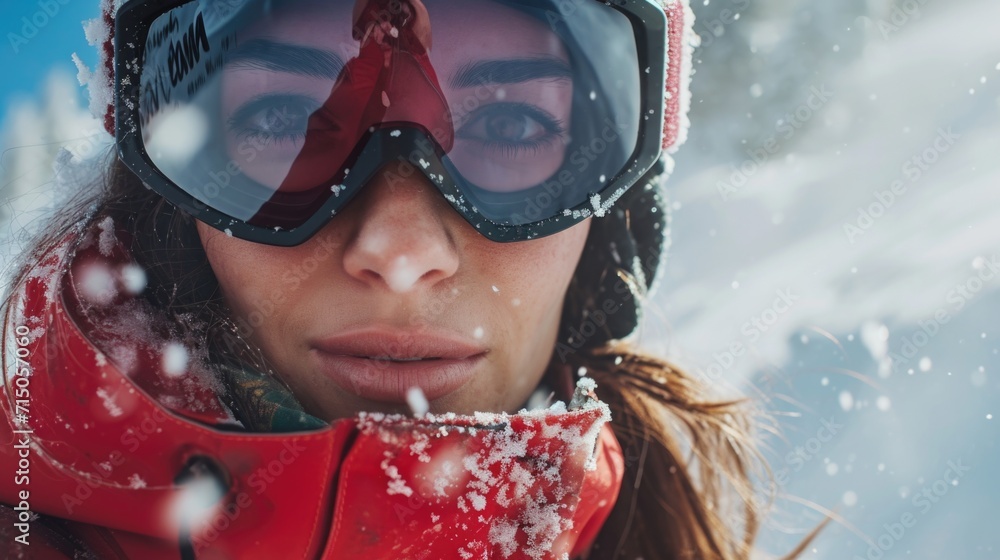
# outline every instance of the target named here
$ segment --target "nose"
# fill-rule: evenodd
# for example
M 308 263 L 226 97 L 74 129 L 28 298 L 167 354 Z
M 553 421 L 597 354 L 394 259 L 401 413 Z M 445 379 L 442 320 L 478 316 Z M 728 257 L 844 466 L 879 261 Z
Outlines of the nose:
M 395 293 L 404 293 L 431 286 L 454 275 L 458 271 L 459 259 L 454 233 L 456 224 L 447 217 L 454 211 L 427 180 L 416 172 L 404 180 L 401 173 L 394 173 L 397 163 L 392 163 L 382 168 L 341 213 L 353 215 L 354 230 L 343 255 L 343 265 L 349 275 L 374 287 L 386 288 Z M 349 216 L 337 215 L 343 219 Z

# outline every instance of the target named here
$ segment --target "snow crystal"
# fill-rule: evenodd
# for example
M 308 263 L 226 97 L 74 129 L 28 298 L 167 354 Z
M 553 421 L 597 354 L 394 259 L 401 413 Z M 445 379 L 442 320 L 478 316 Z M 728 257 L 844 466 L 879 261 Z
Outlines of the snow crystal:
M 601 196 L 598 194 L 593 194 L 590 199 L 591 204 L 594 210 L 594 214 L 598 217 L 603 217 L 605 214 L 604 210 L 601 205 Z
M 390 134 L 390 136 L 397 138 L 401 136 L 401 130 L 393 130 Z
M 93 263 L 83 268 L 79 284 L 79 288 L 86 301 L 92 304 L 99 305 L 106 305 L 112 302 L 117 295 L 117 291 L 114 278 L 109 269 L 102 264 Z
M 885 396 L 881 396 L 877 398 L 876 403 L 877 408 L 881 411 L 888 411 L 891 407 L 891 401 L 889 397 Z
M 483 327 L 479 326 L 474 331 L 473 336 L 477 339 L 482 339 L 484 335 L 484 331 Z
M 123 410 L 116 404 L 114 397 L 109 394 L 106 389 L 102 388 L 97 390 L 96 395 L 102 399 L 102 403 L 109 414 L 113 417 L 117 417 L 122 416 Z
M 387 456 L 380 465 L 387 477 L 390 479 L 388 484 L 387 493 L 390 495 L 400 494 L 409 497 L 413 494 L 413 490 L 408 486 L 399 473 L 397 467 L 390 464 L 391 453 L 387 451 L 386 454 Z
M 195 528 L 200 527 L 209 522 L 212 518 L 215 505 L 223 496 L 220 486 L 209 476 L 195 479 L 184 485 L 176 495 L 170 509 L 171 516 L 177 525 Z
M 842 391 L 839 396 L 839 403 L 841 407 L 845 411 L 849 411 L 853 409 L 855 402 L 852 394 L 848 391 Z
M 392 291 L 399 293 L 407 291 L 412 288 L 422 275 L 421 270 L 417 267 L 410 264 L 408 258 L 404 255 L 400 255 L 394 262 L 394 266 L 384 278 Z
M 466 497 L 471 504 L 474 509 L 478 511 L 482 511 L 486 506 L 486 498 L 480 494 L 473 492 L 469 492 Z
M 199 152 L 203 150 L 210 139 L 209 117 L 202 108 L 192 105 L 185 105 L 162 110 L 155 122 L 155 128 L 151 130 L 149 139 L 146 143 L 146 148 L 159 165 L 165 163 L 178 168 L 189 166 Z
M 442 460 L 435 471 L 437 475 L 434 479 L 433 484 L 434 494 L 438 496 L 449 496 L 448 488 L 457 485 L 459 472 L 458 467 L 454 462 L 447 460 Z
M 430 438 L 423 438 L 416 441 L 409 448 L 411 454 L 417 455 L 420 462 L 428 463 L 431 461 L 431 457 L 426 451 L 430 443 Z
M 413 414 L 418 417 L 426 414 L 429 410 L 429 404 L 427 399 L 422 390 L 418 387 L 411 387 L 407 392 L 406 396 L 407 402 Z
M 920 371 L 925 373 L 930 371 L 933 367 L 932 360 L 928 357 L 925 356 L 920 359 L 918 367 Z
M 516 550 L 517 542 L 518 524 L 512 520 L 499 519 L 492 524 L 489 534 L 489 539 L 492 544 L 497 545 L 501 548 L 501 552 L 505 558 L 513 555 Z
M 174 342 L 170 342 L 163 349 L 162 365 L 163 372 L 169 376 L 175 377 L 184 375 L 187 371 L 189 358 L 189 354 L 187 349 L 184 345 Z
M 147 286 L 147 277 L 143 268 L 135 264 L 128 264 L 122 267 L 121 274 L 123 283 L 127 292 L 132 295 L 138 295 L 142 293 Z
M 77 55 L 74 59 L 78 69 L 78 79 L 81 85 L 87 86 L 90 98 L 90 110 L 92 115 L 102 121 L 108 108 L 113 103 L 114 97 L 112 87 L 112 80 L 104 60 L 105 56 L 103 45 L 111 35 L 111 29 L 105 22 L 103 18 L 96 18 L 84 22 L 85 37 L 89 45 L 96 47 L 101 55 L 94 71 L 90 71 Z M 108 0 L 101 3 L 106 4 Z M 108 9 L 109 5 L 103 8 Z
M 147 484 L 141 477 L 138 473 L 133 473 L 129 478 L 129 487 L 133 489 L 139 489 L 146 488 Z
M 231 229 L 227 228 L 224 231 L 225 234 L 229 237 L 233 237 L 233 233 Z
M 857 504 L 858 500 L 857 494 L 853 491 L 848 491 L 843 494 L 842 501 L 846 506 L 851 507 Z
M 862 342 L 869 351 L 872 357 L 879 366 L 879 376 L 883 378 L 889 377 L 892 372 L 892 362 L 888 355 L 888 346 L 889 332 L 887 327 L 883 324 L 876 322 L 870 321 L 861 326 L 861 336 Z
M 77 69 L 77 78 L 80 85 L 85 86 L 92 80 L 92 73 L 88 66 L 84 63 L 78 54 L 74 52 L 71 54 L 71 58 Z

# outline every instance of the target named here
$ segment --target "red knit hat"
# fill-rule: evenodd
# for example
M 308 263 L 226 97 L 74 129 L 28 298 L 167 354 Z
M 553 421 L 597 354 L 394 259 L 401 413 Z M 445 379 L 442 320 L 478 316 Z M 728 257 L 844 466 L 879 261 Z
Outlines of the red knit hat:
M 668 44 L 663 147 L 669 153 L 676 151 L 686 140 L 688 124 L 687 114 L 690 103 L 689 85 L 692 52 L 698 43 L 698 36 L 693 31 L 694 16 L 689 6 L 689 0 L 660 0 L 668 19 L 667 40 Z M 91 100 L 91 110 L 96 118 L 103 118 L 105 128 L 110 134 L 115 135 L 114 88 L 114 25 L 116 12 L 126 0 L 101 0 L 101 17 L 85 24 L 87 38 L 90 44 L 100 49 L 98 67 L 92 72 L 74 54 L 74 59 L 80 71 L 80 82 L 89 88 Z

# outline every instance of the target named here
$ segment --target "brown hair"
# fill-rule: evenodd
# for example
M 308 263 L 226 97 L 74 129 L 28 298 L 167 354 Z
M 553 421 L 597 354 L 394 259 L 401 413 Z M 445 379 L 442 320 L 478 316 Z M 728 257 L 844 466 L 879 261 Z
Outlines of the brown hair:
M 756 432 L 762 417 L 752 402 L 745 400 L 713 400 L 706 382 L 624 342 L 614 341 L 562 354 L 554 353 L 550 370 L 572 378 L 581 367 L 598 383 L 598 395 L 612 408 L 612 426 L 625 454 L 625 474 L 620 496 L 587 558 L 620 558 L 652 560 L 707 559 L 731 560 L 748 559 L 770 497 L 760 491 L 759 482 L 770 480 L 770 473 L 756 446 Z M 107 176 L 67 204 L 24 258 L 15 285 L 23 279 L 37 251 L 50 246 L 73 228 L 88 227 L 108 216 L 129 236 L 133 258 L 146 270 L 148 283 L 144 298 L 175 320 L 181 332 L 198 330 L 198 340 L 209 340 L 209 354 L 216 361 L 242 363 L 273 374 L 260 353 L 244 340 L 229 314 L 197 234 L 193 219 L 147 188 L 115 157 Z M 567 294 L 560 337 L 566 332 L 568 318 L 579 317 L 595 297 L 579 277 L 594 273 L 579 267 Z M 785 558 L 798 557 L 821 526 Z M 602 235 L 598 227 L 590 235 Z M 624 274 L 621 270 L 600 272 Z

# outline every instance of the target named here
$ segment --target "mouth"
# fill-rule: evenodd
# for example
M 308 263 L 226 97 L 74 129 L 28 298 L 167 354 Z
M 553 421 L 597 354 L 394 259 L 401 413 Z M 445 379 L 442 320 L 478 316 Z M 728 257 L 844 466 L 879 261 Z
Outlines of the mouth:
M 428 400 L 438 399 L 459 390 L 473 379 L 485 360 L 488 350 L 477 344 L 453 335 L 439 332 L 412 332 L 371 329 L 340 335 L 315 342 L 311 349 L 321 371 L 345 391 L 365 399 L 394 404 L 406 404 L 408 391 L 418 387 Z

